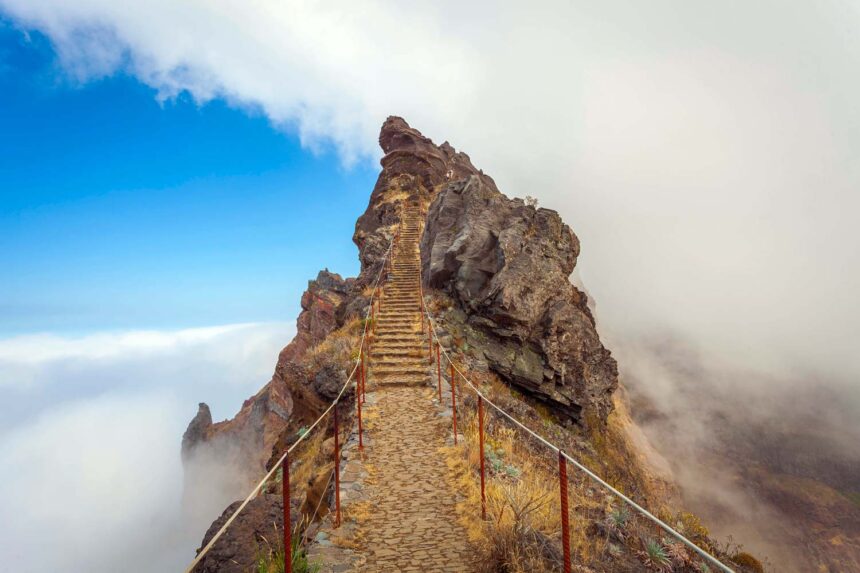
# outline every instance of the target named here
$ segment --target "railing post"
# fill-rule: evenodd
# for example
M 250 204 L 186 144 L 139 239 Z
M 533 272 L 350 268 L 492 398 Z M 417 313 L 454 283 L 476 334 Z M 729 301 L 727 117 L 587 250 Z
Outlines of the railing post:
M 339 468 L 340 460 L 338 410 L 338 405 L 336 402 L 333 409 L 334 425 L 334 460 L 335 504 L 335 513 L 334 526 L 339 527 L 341 519 L 340 500 Z
M 437 368 L 438 388 L 438 392 L 440 404 L 441 404 L 442 398 L 441 370 L 440 351 L 440 345 L 437 340 L 436 347 L 436 358 Z
M 427 331 L 428 343 L 428 351 L 431 365 L 433 362 L 433 340 L 431 326 L 428 319 Z
M 450 370 L 450 377 L 452 404 L 452 412 L 453 434 L 453 440 L 455 447 L 457 444 L 457 421 L 456 398 L 456 386 L 455 371 L 453 363 L 451 361 Z
M 562 543 L 563 553 L 564 573 L 571 573 L 571 561 L 569 535 L 568 488 L 566 460 L 562 451 L 559 449 L 559 473 L 560 493 L 561 511 L 562 533 Z
M 364 359 L 364 350 L 360 349 L 360 355 L 359 376 L 361 384 L 361 401 L 363 404 L 366 400 L 366 375 Z
M 358 428 L 359 450 L 363 450 L 363 442 L 362 419 L 361 399 L 360 392 L 360 379 L 356 385 L 356 398 L 357 406 Z
M 478 395 L 478 414 L 479 436 L 480 473 L 481 495 L 481 501 L 482 519 L 486 520 L 486 506 L 485 483 L 485 465 L 484 442 L 484 415 L 483 400 L 482 396 Z
M 284 457 L 282 468 L 282 492 L 284 528 L 284 539 L 285 573 L 291 573 L 292 569 L 292 546 L 291 537 L 292 529 L 290 513 L 290 499 L 289 454 L 287 453 Z

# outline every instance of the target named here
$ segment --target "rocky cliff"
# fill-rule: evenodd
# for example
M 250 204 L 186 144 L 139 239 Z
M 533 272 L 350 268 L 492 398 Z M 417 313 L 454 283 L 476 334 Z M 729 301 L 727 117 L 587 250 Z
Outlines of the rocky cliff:
M 455 301 L 468 343 L 502 379 L 578 422 L 586 419 L 586 413 L 604 421 L 612 406 L 612 392 L 617 386 L 617 367 L 608 350 L 602 345 L 584 293 L 576 289 L 569 280 L 579 254 L 579 240 L 554 210 L 540 209 L 501 194 L 492 178 L 473 166 L 469 157 L 446 142 L 438 146 L 400 118 L 390 117 L 381 128 L 380 144 L 385 154 L 381 161 L 382 169 L 365 213 L 357 220 L 355 237 L 364 269 L 373 269 L 398 219 L 403 200 L 417 201 L 427 212 L 421 247 L 424 285 L 448 295 Z
M 240 469 L 244 482 L 233 490 L 233 498 L 238 499 L 296 437 L 299 430 L 316 418 L 346 380 L 361 322 L 357 319 L 367 309 L 369 286 L 378 271 L 406 204 L 418 205 L 422 214 L 421 260 L 425 290 L 437 305 L 446 340 L 469 353 L 470 360 L 534 402 L 548 407 L 566 426 L 576 422 L 581 428 L 603 426 L 613 409 L 612 395 L 617 385 L 616 363 L 601 343 L 585 295 L 568 281 L 579 254 L 579 240 L 556 212 L 503 196 L 492 179 L 472 165 L 470 158 L 445 142 L 438 146 L 398 117 L 391 117 L 383 124 L 379 141 L 383 151 L 382 168 L 365 212 L 357 220 L 354 236 L 362 268 L 357 278 L 349 280 L 323 270 L 304 294 L 295 339 L 281 352 L 271 380 L 231 420 L 213 423 L 207 406 L 202 404 L 183 437 L 182 454 L 189 468 L 204 453 L 229 444 L 230 455 L 217 458 Z M 275 496 L 263 496 L 254 501 L 254 510 L 240 517 L 220 548 L 204 561 L 202 570 L 238 570 L 251 564 L 272 517 L 279 528 Z M 318 492 L 321 473 L 309 470 L 303 482 L 308 487 L 295 497 L 294 515 Z M 319 441 L 300 455 L 312 463 L 329 445 L 325 431 Z M 571 447 L 596 452 L 592 447 L 571 437 Z M 189 472 L 188 489 L 206 477 Z M 217 530 L 217 520 L 206 535 Z

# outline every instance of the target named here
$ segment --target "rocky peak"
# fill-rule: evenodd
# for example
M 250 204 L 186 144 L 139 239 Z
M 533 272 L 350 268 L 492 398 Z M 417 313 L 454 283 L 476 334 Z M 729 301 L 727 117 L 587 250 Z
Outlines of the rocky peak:
M 206 403 L 199 403 L 198 408 L 198 412 L 189 424 L 182 438 L 181 453 L 183 462 L 187 462 L 191 458 L 194 448 L 200 443 L 207 439 L 209 430 L 212 426 L 212 418 L 210 410 Z
M 426 216 L 421 252 L 425 284 L 452 297 L 462 315 L 461 332 L 487 366 L 509 382 L 575 420 L 582 421 L 591 413 L 603 420 L 612 407 L 611 394 L 617 386 L 617 365 L 600 341 L 586 295 L 569 282 L 581 248 L 576 236 L 555 211 L 539 208 L 501 194 L 493 179 L 474 166 L 467 154 L 459 152 L 447 142 L 438 146 L 400 117 L 391 116 L 383 124 L 378 141 L 385 154 L 381 160 L 382 168 L 367 209 L 357 222 L 354 240 L 360 249 L 363 281 L 369 281 L 376 271 L 405 204 L 418 204 Z
M 535 208 L 518 199 L 509 199 L 474 175 L 466 179 L 448 184 L 436 197 L 430 207 L 421 246 L 423 274 L 427 286 L 441 290 L 454 299 L 461 314 L 459 319 L 452 315 L 480 359 L 505 380 L 577 421 L 583 421 L 589 412 L 604 420 L 612 407 L 611 395 L 617 386 L 617 369 L 615 361 L 601 343 L 584 293 L 574 287 L 569 278 L 575 266 L 580 246 L 576 236 L 555 211 Z
M 400 218 L 403 206 L 409 202 L 419 204 L 424 211 L 443 186 L 450 182 L 474 175 L 480 178 L 486 185 L 496 188 L 493 180 L 474 167 L 466 154 L 457 151 L 446 142 L 439 147 L 400 117 L 390 116 L 383 125 L 378 139 L 385 154 L 381 160 L 382 170 L 371 195 L 367 210 L 357 221 L 353 239 L 358 247 L 362 268 L 359 280 L 364 285 L 376 275 L 389 241 Z

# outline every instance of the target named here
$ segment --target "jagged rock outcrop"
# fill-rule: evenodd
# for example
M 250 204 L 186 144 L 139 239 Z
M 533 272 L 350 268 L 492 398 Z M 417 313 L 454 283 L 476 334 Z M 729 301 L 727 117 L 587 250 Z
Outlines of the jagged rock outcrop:
M 340 325 L 338 311 L 350 295 L 354 281 L 323 269 L 315 280 L 310 281 L 301 301 L 302 311 L 298 317 L 296 336 L 281 352 L 271 380 L 254 396 L 245 401 L 236 416 L 232 419 L 212 424 L 208 406 L 201 404 L 200 409 L 183 436 L 182 453 L 186 462 L 191 452 L 204 442 L 223 451 L 235 452 L 238 458 L 225 460 L 254 476 L 265 469 L 273 447 L 292 418 L 312 419 L 312 412 L 325 397 L 317 398 L 301 392 L 307 381 L 307 374 L 299 363 L 309 349 L 318 344 Z M 301 411 L 299 416 L 293 416 L 297 402 Z M 230 448 L 220 447 L 229 442 Z
M 425 285 L 449 293 L 463 313 L 464 332 L 489 366 L 504 379 L 575 420 L 583 421 L 589 413 L 603 420 L 612 407 L 611 395 L 617 384 L 617 364 L 601 343 L 585 295 L 568 281 L 579 254 L 579 240 L 555 212 L 526 205 L 522 200 L 506 198 L 498 189 L 493 179 L 472 165 L 470 158 L 446 142 L 438 146 L 398 117 L 389 117 L 382 127 L 379 142 L 385 154 L 381 161 L 382 170 L 372 193 L 368 208 L 357 222 L 354 240 L 359 247 L 363 273 L 376 269 L 406 201 L 417 203 L 428 213 L 421 248 Z
M 192 458 L 195 447 L 206 440 L 213 424 L 212 421 L 211 411 L 206 403 L 199 403 L 198 408 L 198 412 L 189 424 L 182 438 L 181 455 L 183 462 L 187 462 Z
M 584 409 L 604 419 L 612 407 L 611 395 L 617 386 L 617 367 L 615 361 L 601 343 L 584 293 L 575 288 L 569 280 L 579 254 L 579 240 L 555 211 L 532 206 L 519 199 L 509 199 L 479 177 L 473 175 L 463 180 L 451 183 L 438 193 L 430 207 L 421 245 L 425 284 L 449 293 L 465 313 L 466 331 L 491 368 L 508 381 L 578 421 Z
M 307 350 L 320 342 L 339 325 L 337 312 L 342 303 L 350 296 L 354 279 L 343 279 L 340 275 L 329 272 L 327 269 L 319 272 L 316 280 L 309 281 L 308 289 L 304 292 L 301 301 L 302 311 L 297 320 L 297 333 L 294 339 L 282 352 L 279 358 L 278 365 L 296 361 L 304 355 Z
M 487 184 L 495 187 L 494 181 L 473 166 L 469 157 L 464 153 L 458 152 L 446 142 L 439 146 L 410 126 L 400 117 L 393 116 L 384 121 L 378 141 L 385 155 L 381 159 L 382 170 L 372 192 L 367 210 L 358 218 L 353 239 L 359 249 L 362 270 L 359 280 L 366 284 L 375 276 L 382 261 L 395 225 L 400 221 L 401 210 L 407 199 L 419 202 L 424 208 L 445 183 L 473 175 L 480 177 Z

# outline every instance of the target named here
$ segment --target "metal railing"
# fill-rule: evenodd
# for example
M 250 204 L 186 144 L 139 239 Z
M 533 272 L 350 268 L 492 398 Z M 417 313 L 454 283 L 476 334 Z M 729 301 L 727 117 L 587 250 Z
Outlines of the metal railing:
M 366 400 L 366 382 L 365 357 L 372 341 L 372 332 L 368 331 L 369 326 L 374 324 L 375 313 L 374 308 L 378 301 L 379 283 L 383 276 L 390 268 L 392 254 L 399 237 L 399 231 L 391 239 L 374 282 L 368 309 L 365 314 L 362 335 L 358 346 L 359 355 L 346 381 L 341 388 L 337 396 L 312 424 L 304 431 L 292 445 L 287 448 L 265 476 L 257 484 L 232 515 L 201 550 L 187 567 L 184 573 L 191 573 L 250 502 L 275 475 L 278 469 L 282 469 L 282 494 L 283 500 L 285 572 L 291 573 L 292 557 L 292 526 L 290 516 L 290 485 L 289 478 L 290 454 L 318 428 L 320 424 L 329 414 L 333 412 L 335 437 L 334 459 L 335 463 L 335 524 L 340 522 L 339 476 L 339 464 L 340 452 L 337 406 L 350 386 L 355 382 L 358 426 L 359 449 L 363 448 L 361 404 Z
M 484 463 L 484 403 L 488 404 L 499 414 L 547 448 L 558 455 L 562 531 L 562 544 L 564 568 L 565 573 L 571 573 L 571 561 L 567 505 L 567 461 L 572 464 L 599 485 L 697 554 L 712 565 L 727 573 L 734 573 L 734 571 L 703 549 L 604 480 L 591 470 L 550 441 L 531 429 L 495 403 L 482 393 L 456 365 L 447 350 L 441 345 L 434 320 L 426 307 L 423 289 L 423 278 L 419 278 L 421 302 L 420 309 L 422 316 L 422 334 L 426 326 L 430 360 L 433 361 L 433 346 L 435 342 L 436 368 L 440 403 L 442 399 L 442 365 L 441 358 L 445 358 L 450 366 L 449 383 L 451 392 L 452 410 L 452 427 L 454 444 L 457 445 L 457 406 L 456 375 L 460 377 L 477 397 L 479 435 L 482 518 L 486 516 L 485 470 Z

